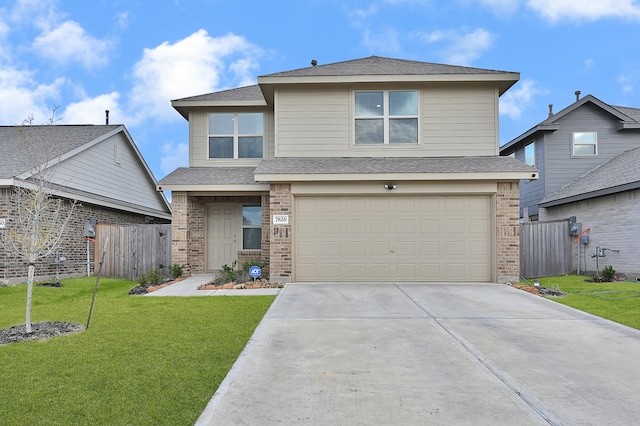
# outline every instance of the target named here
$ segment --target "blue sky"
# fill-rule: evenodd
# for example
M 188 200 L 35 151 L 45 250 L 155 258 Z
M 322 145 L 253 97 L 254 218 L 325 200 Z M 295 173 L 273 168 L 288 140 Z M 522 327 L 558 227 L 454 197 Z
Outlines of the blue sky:
M 109 108 L 111 124 L 125 124 L 158 180 L 180 166 L 187 166 L 188 123 L 170 106 L 170 100 L 256 83 L 256 76 L 310 66 L 311 58 L 323 64 L 375 55 L 412 60 L 521 72 L 521 80 L 500 99 L 500 140 L 502 145 L 547 117 L 549 103 L 556 112 L 575 101 L 575 91 L 593 95 L 610 104 L 640 108 L 640 0 L 327 0 L 273 1 L 255 0 L 0 0 L 0 125 L 15 125 L 32 116 L 35 124 L 46 123 L 54 106 L 59 124 L 103 124 Z

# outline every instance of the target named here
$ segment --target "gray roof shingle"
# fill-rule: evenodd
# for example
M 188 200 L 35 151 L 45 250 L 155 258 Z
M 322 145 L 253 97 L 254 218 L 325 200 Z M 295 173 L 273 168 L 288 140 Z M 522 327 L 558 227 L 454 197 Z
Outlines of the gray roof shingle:
M 258 85 L 251 85 L 232 89 L 189 97 L 173 100 L 177 102 L 182 101 L 221 101 L 264 100 L 264 97 L 260 88 Z
M 627 189 L 631 186 L 640 187 L 640 148 L 628 150 L 595 168 L 588 172 L 584 175 L 553 193 L 543 199 L 540 204 L 556 205 L 580 199 L 590 198 L 593 196 L 603 195 L 604 192 L 610 193 L 617 192 L 616 188 L 619 190 Z
M 269 74 L 261 77 L 290 77 L 313 76 L 344 76 L 367 75 L 431 75 L 454 74 L 501 74 L 509 72 L 467 67 L 398 59 L 375 56 L 370 57 L 314 66 L 288 71 Z
M 162 179 L 158 183 L 159 186 L 175 185 L 223 185 L 238 184 L 243 185 L 256 184 L 254 178 L 254 174 L 255 167 L 185 167 L 177 169 Z
M 47 144 L 46 149 L 38 152 L 49 152 L 47 161 L 65 154 L 122 126 L 119 125 L 26 125 L 24 126 L 0 126 L 0 149 L 2 153 L 0 157 L 0 178 L 9 179 L 19 175 L 31 169 L 36 165 L 26 152 L 21 143 L 27 137 L 31 138 L 38 143 Z
M 327 157 L 319 158 L 280 158 L 263 160 L 255 170 L 255 174 L 369 174 L 392 173 L 483 173 L 506 172 L 537 172 L 536 169 L 511 157 L 490 156 L 486 157 L 446 157 L 406 158 L 384 157 L 376 158 L 372 157 L 358 158 Z

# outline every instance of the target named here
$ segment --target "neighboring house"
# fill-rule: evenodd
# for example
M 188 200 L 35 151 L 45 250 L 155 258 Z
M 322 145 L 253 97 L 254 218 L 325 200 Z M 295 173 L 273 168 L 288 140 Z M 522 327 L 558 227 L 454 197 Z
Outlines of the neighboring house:
M 12 196 L 16 186 L 27 187 L 35 166 L 55 167 L 55 173 L 50 180 L 54 188 L 54 195 L 64 200 L 78 200 L 66 231 L 60 251 L 67 260 L 59 265 L 59 273 L 66 275 L 86 273 L 86 257 L 85 226 L 91 222 L 136 224 L 153 223 L 170 223 L 171 209 L 164 195 L 156 191 L 156 181 L 125 127 L 121 125 L 26 125 L 22 126 L 0 126 L 0 208 L 0 225 L 10 229 L 15 220 L 16 206 Z M 26 277 L 26 263 L 0 247 L 0 282 L 18 282 Z M 32 138 L 39 146 L 36 153 L 47 157 L 47 161 L 36 165 L 24 147 L 24 138 Z M 53 256 L 36 265 L 36 277 L 52 276 L 56 271 Z
M 171 104 L 189 123 L 189 167 L 178 169 L 160 181 L 157 189 L 172 191 L 173 215 L 173 262 L 186 264 L 190 274 L 216 271 L 224 265 L 256 259 L 268 260 L 272 281 L 322 281 L 448 281 L 507 282 L 519 278 L 518 187 L 521 179 L 536 179 L 538 170 L 512 158 L 499 156 L 498 98 L 520 79 L 518 73 L 373 57 L 310 67 L 258 77 L 257 85 L 175 100 Z
M 512 155 L 540 169 L 540 177 L 537 181 L 523 182 L 520 187 L 521 215 L 522 220 L 548 220 L 576 218 L 576 222 L 584 229 L 589 228 L 588 238 L 582 241 L 580 271 L 594 271 L 602 268 L 602 264 L 612 264 L 619 272 L 640 273 L 640 250 L 633 236 L 640 231 L 639 213 L 640 209 L 640 174 L 638 167 L 640 160 L 640 109 L 608 105 L 593 96 L 588 95 L 572 104 L 501 147 L 501 155 Z M 593 258 L 598 247 L 619 250 L 618 252 L 605 251 L 607 259 Z M 578 269 L 576 248 L 574 244 L 574 270 Z

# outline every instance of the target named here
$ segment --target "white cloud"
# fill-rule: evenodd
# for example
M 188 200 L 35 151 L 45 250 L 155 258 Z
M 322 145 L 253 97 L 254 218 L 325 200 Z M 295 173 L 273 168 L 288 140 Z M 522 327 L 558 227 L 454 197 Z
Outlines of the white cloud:
M 136 63 L 133 70 L 134 84 L 131 95 L 131 106 L 136 112 L 136 121 L 148 118 L 155 118 L 163 120 L 174 120 L 180 117 L 171 107 L 169 100 L 206 93 L 228 87 L 236 86 L 240 83 L 247 84 L 255 81 L 252 73 L 258 66 L 257 59 L 262 53 L 260 49 L 248 42 L 243 37 L 232 34 L 228 34 L 221 37 L 212 37 L 204 30 L 200 30 L 173 44 L 166 42 L 152 49 L 145 49 L 141 60 Z
M 60 89 L 66 81 L 60 78 L 49 84 L 44 84 L 36 82 L 33 77 L 33 73 L 28 71 L 23 71 L 6 66 L 0 69 L 0 114 L 3 124 L 19 124 L 32 115 L 35 124 L 45 123 L 50 114 L 50 108 L 54 105 L 46 105 L 47 100 L 58 98 Z
M 428 43 L 440 43 L 447 44 L 443 54 L 447 63 L 459 65 L 469 65 L 483 53 L 491 47 L 495 37 L 485 29 L 479 28 L 469 32 L 459 32 L 451 30 L 443 31 L 434 31 L 430 33 L 416 33 L 417 37 Z
M 179 167 L 188 167 L 189 163 L 189 147 L 188 143 L 180 143 L 176 145 L 169 143 L 162 145 L 161 171 L 165 175 L 173 171 Z
M 637 0 L 527 0 L 527 6 L 542 16 L 550 21 L 555 22 L 563 20 L 580 21 L 584 20 L 589 21 L 594 21 L 602 18 L 613 17 L 618 17 L 636 19 L 640 19 L 640 5 L 638 5 Z
M 547 92 L 545 89 L 539 87 L 535 81 L 531 80 L 523 80 L 520 83 L 518 88 L 509 91 L 501 97 L 499 107 L 500 113 L 508 116 L 513 119 L 519 119 L 524 111 L 532 102 L 534 98 Z
M 34 40 L 32 47 L 43 57 L 47 59 L 60 64 L 64 64 L 72 62 L 78 62 L 87 69 L 91 69 L 105 65 L 108 61 L 108 54 L 111 49 L 111 42 L 97 39 L 87 34 L 83 28 L 77 23 L 73 21 L 67 21 L 51 30 L 45 31 Z
M 107 93 L 96 97 L 69 104 L 60 117 L 62 122 L 66 124 L 104 124 L 106 117 L 105 109 L 110 111 L 110 123 L 115 124 L 121 124 L 125 122 L 126 118 L 118 104 L 119 96 L 117 92 Z

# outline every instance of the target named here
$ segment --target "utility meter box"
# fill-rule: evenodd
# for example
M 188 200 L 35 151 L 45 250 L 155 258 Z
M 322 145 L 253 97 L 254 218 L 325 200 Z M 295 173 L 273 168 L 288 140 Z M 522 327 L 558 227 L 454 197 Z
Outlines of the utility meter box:
M 581 234 L 582 232 L 582 224 L 576 222 L 576 218 L 575 216 L 571 216 L 568 220 L 569 220 L 569 234 L 572 236 L 577 236 Z

